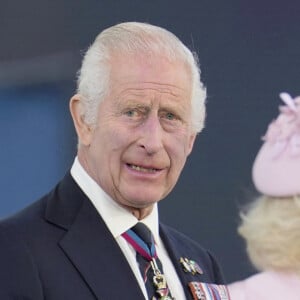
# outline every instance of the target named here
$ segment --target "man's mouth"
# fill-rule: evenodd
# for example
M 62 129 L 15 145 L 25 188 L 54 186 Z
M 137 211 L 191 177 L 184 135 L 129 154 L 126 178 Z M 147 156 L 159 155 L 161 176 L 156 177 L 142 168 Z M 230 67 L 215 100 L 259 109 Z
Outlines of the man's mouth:
M 146 168 L 141 166 L 130 164 L 128 164 L 129 168 L 133 169 L 133 170 L 145 173 L 154 173 L 158 171 L 159 171 L 159 169 L 153 168 Z

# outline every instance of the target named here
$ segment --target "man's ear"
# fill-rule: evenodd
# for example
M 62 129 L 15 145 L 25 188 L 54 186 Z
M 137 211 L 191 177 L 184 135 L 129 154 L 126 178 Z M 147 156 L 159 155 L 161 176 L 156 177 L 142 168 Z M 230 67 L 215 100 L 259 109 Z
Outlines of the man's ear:
M 196 134 L 191 134 L 189 138 L 188 150 L 187 155 L 189 155 L 192 151 L 193 147 L 197 134 L 195 133 Z
M 88 147 L 91 143 L 92 137 L 92 127 L 85 122 L 85 117 L 84 119 L 85 111 L 84 105 L 82 102 L 82 96 L 78 94 L 75 94 L 70 100 L 69 106 L 73 121 L 77 134 L 80 143 Z

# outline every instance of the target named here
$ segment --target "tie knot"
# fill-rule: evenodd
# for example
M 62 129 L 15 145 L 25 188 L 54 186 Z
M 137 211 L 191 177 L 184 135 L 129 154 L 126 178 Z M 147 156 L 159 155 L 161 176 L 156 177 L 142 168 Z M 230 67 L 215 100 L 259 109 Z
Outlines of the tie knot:
M 153 236 L 149 228 L 144 224 L 140 222 L 139 221 L 136 225 L 131 228 L 133 232 L 137 235 L 146 243 L 149 248 L 150 250 L 154 242 Z
M 151 261 L 152 259 L 157 257 L 154 240 L 153 236 L 150 230 L 147 226 L 140 222 L 126 232 L 125 231 L 122 235 L 134 248 L 137 252 L 143 256 L 146 260 Z

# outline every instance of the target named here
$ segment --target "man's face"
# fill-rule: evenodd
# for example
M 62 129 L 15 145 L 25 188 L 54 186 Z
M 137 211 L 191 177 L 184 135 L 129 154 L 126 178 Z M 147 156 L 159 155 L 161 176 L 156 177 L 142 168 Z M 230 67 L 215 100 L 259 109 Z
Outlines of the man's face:
M 116 201 L 123 206 L 131 208 L 145 208 L 150 207 L 168 194 L 175 185 L 194 143 L 195 135 L 191 129 L 191 79 L 186 67 L 183 63 L 175 62 L 171 63 L 162 58 L 143 58 L 127 56 L 113 56 L 110 80 L 110 89 L 108 95 L 99 106 L 98 121 L 89 138 L 89 146 L 84 150 L 83 165 L 92 178 Z

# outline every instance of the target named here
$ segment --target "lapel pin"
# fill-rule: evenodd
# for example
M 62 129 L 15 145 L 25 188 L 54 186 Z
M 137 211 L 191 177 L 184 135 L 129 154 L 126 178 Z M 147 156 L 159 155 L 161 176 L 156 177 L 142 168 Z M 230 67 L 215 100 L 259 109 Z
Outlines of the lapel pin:
M 186 258 L 181 257 L 180 260 L 180 262 L 182 266 L 184 271 L 192 274 L 193 275 L 199 274 L 203 274 L 203 270 L 200 267 L 194 260 L 190 260 Z

